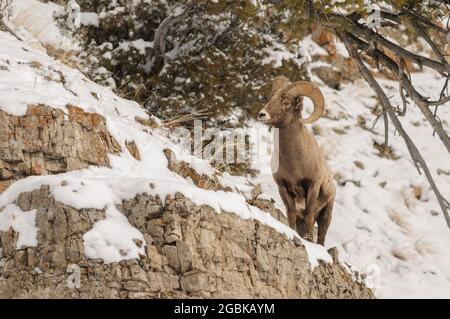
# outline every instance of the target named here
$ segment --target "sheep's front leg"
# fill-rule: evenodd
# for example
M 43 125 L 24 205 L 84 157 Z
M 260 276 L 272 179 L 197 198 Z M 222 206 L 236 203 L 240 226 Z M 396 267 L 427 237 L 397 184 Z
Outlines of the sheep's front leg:
M 296 224 L 297 229 L 297 233 L 303 238 L 307 237 L 307 231 L 304 218 L 303 219 L 303 214 L 302 216 L 297 218 L 297 226 Z
M 313 237 L 314 227 L 315 222 L 317 218 L 319 203 L 318 199 L 321 185 L 319 184 L 311 184 L 308 188 L 306 196 L 305 209 L 305 223 L 307 234 L 307 239 L 313 242 L 314 241 Z
M 317 222 L 318 224 L 318 239 L 317 243 L 324 246 L 325 242 L 325 238 L 330 224 L 331 223 L 333 206 L 334 202 L 334 196 L 328 203 L 321 211 Z
M 292 229 L 296 230 L 296 226 L 297 216 L 295 208 L 295 200 L 293 196 L 288 190 L 285 184 L 283 183 L 279 183 L 278 186 L 279 193 L 281 197 L 286 208 L 286 211 L 288 219 L 289 225 Z

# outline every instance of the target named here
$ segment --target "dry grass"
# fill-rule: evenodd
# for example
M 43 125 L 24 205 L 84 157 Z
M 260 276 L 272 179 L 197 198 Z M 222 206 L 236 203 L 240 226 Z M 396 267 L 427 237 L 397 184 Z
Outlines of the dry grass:
M 47 54 L 52 57 L 58 60 L 69 67 L 77 69 L 81 71 L 79 66 L 75 58 L 79 52 L 75 50 L 65 50 L 57 48 L 51 45 L 46 44 L 42 44 L 45 48 L 47 50 Z M 88 27 L 81 27 L 73 36 L 74 41 L 79 43 L 81 46 L 88 41 Z
M 436 254 L 438 250 L 435 244 L 430 240 L 425 238 L 425 236 L 421 236 L 415 243 L 415 247 L 414 245 L 416 251 L 423 256 L 432 254 Z
M 395 210 L 391 209 L 389 209 L 388 214 L 389 214 L 389 218 L 397 225 L 404 230 L 405 233 L 409 233 L 411 230 L 411 224 L 408 222 L 407 217 L 406 215 L 399 212 Z
M 400 260 L 405 261 L 411 258 L 412 256 L 412 254 L 406 250 L 402 248 L 398 248 L 400 249 L 393 249 L 391 252 L 393 256 Z
M 375 141 L 373 143 L 373 147 L 378 150 L 378 156 L 393 160 L 398 160 L 400 157 L 394 152 L 393 148 L 384 144 L 380 144 Z
M 185 114 L 178 113 L 171 116 L 171 117 L 167 118 L 162 121 L 163 125 L 168 128 L 174 128 L 183 126 L 187 123 L 191 123 L 195 121 L 196 120 L 201 120 L 211 115 L 211 113 L 205 110 L 194 110 L 193 112 Z
M 220 149 L 215 149 L 216 145 L 215 146 L 216 140 L 211 143 L 204 145 L 204 150 L 208 150 L 209 158 L 204 159 L 209 162 L 212 167 L 221 172 L 225 172 L 235 176 L 248 176 L 246 175 L 256 176 L 257 171 L 251 168 L 249 155 L 251 146 L 247 139 L 248 138 L 236 138 L 231 141 L 223 138 L 219 140 L 220 144 Z M 230 164 L 226 162 L 229 150 L 233 151 L 233 160 Z M 241 152 L 244 152 L 244 161 L 238 161 Z M 217 157 L 215 152 L 222 153 L 222 158 L 216 161 Z M 212 152 L 210 148 L 213 148 L 214 152 Z
M 77 54 L 77 52 L 72 50 L 64 50 L 53 47 L 55 46 L 49 45 L 42 45 L 44 46 L 46 50 L 48 55 L 52 57 L 66 65 L 72 68 L 79 69 L 79 65 L 76 62 L 74 58 Z
M 28 63 L 29 66 L 33 68 L 40 69 L 42 69 L 43 66 L 41 62 L 37 61 L 32 61 Z
M 139 101 L 140 92 L 141 93 L 145 93 L 146 89 L 145 87 L 141 85 L 137 87 L 137 88 L 133 90 L 129 90 L 129 88 L 125 85 L 129 84 L 127 83 L 114 90 L 115 93 L 121 97 L 125 99 L 127 99 L 135 101 Z
M 215 174 L 210 176 L 203 174 L 200 175 L 190 164 L 184 161 L 178 161 L 175 156 L 175 155 L 171 149 L 165 149 L 164 152 L 168 160 L 168 168 L 172 171 L 176 173 L 184 178 L 190 178 L 197 187 L 207 190 L 221 190 L 228 191 L 232 190 L 228 187 L 221 185 Z

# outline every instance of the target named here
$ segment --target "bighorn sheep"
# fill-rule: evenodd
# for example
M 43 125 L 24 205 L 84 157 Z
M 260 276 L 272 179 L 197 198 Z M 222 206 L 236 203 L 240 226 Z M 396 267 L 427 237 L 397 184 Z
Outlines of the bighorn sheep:
M 282 199 L 286 207 L 289 224 L 291 228 L 296 229 L 300 236 L 309 240 L 313 241 L 313 231 L 315 222 L 318 222 L 318 243 L 324 245 L 327 231 L 330 224 L 335 194 L 335 188 L 332 174 L 326 162 L 325 158 L 314 137 L 303 125 L 314 122 L 320 118 L 324 110 L 324 98 L 319 88 L 310 82 L 300 81 L 291 84 L 286 77 L 280 76 L 274 79 L 270 99 L 258 115 L 259 120 L 278 129 L 275 133 L 275 147 L 271 163 L 278 163 L 277 168 L 272 167 L 272 173 Z M 303 96 L 310 98 L 314 105 L 314 112 L 308 117 L 302 120 L 301 115 L 303 108 Z M 299 205 L 304 200 L 304 209 L 300 209 Z

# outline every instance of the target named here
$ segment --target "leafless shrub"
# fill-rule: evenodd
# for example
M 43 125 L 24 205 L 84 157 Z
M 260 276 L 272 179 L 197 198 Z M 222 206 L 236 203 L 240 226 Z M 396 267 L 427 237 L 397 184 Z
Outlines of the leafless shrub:
M 13 11 L 12 0 L 0 0 L 0 19 L 3 18 L 5 18 L 9 20 L 12 16 L 13 15 Z

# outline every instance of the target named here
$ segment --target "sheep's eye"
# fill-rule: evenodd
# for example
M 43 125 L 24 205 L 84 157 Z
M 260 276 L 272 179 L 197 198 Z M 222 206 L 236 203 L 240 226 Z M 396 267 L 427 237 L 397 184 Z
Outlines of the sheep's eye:
M 285 101 L 282 101 L 282 105 L 288 107 L 290 104 L 291 103 L 287 100 L 283 100 Z

